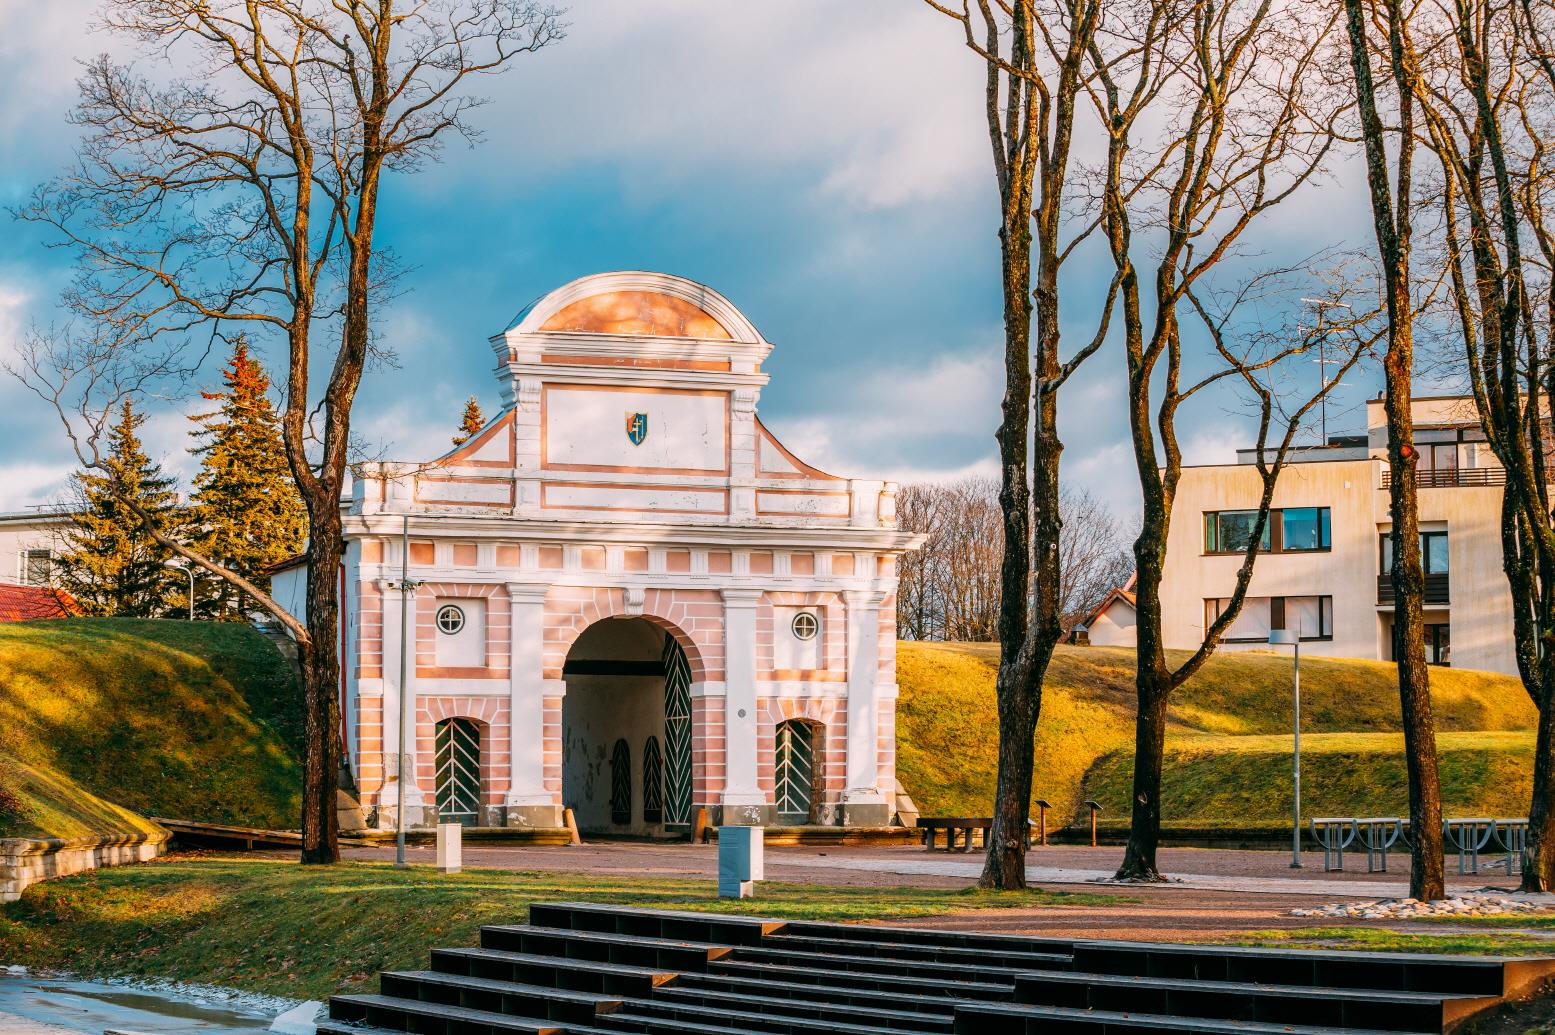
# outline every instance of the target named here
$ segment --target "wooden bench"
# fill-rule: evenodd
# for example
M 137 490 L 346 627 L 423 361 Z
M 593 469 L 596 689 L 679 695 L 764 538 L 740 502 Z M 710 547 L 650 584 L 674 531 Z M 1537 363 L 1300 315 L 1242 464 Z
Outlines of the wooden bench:
M 992 817 L 919 817 L 916 826 L 924 831 L 924 843 L 928 850 L 934 850 L 936 831 L 944 830 L 946 837 L 946 851 L 956 851 L 958 832 L 964 839 L 959 851 L 966 852 L 972 848 L 973 831 L 982 831 L 982 841 L 986 844 L 987 832 L 992 826 Z

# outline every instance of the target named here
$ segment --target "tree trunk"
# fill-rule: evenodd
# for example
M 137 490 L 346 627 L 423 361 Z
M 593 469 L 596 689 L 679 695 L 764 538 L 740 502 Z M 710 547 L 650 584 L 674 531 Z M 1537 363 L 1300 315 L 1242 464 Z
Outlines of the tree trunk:
M 1544 665 L 1544 683 L 1535 748 L 1532 793 L 1528 818 L 1528 830 L 1520 889 L 1524 892 L 1548 892 L 1555 888 L 1555 708 L 1552 704 L 1554 689 L 1551 685 L 1553 674 L 1549 665 Z
M 1002 890 L 1025 888 L 1025 853 L 1033 764 L 1033 737 L 1040 704 L 1040 685 L 1032 686 L 1027 648 L 1029 612 L 1028 599 L 1031 500 L 1027 476 L 1031 381 L 1030 360 L 1030 233 L 1026 227 L 1030 202 L 1017 199 L 1005 209 L 1012 214 L 1000 231 L 1004 297 L 1006 390 L 998 435 L 1002 478 L 1000 496 L 1004 535 L 999 616 L 1000 662 L 996 687 L 1000 724 L 999 761 L 992 821 L 980 887 Z
M 1163 881 L 1157 861 L 1161 822 L 1161 791 L 1169 689 L 1155 684 L 1138 686 L 1131 817 L 1131 823 L 1123 861 L 1116 875 L 1116 879 L 1151 881 Z
M 1424 580 L 1420 551 L 1416 473 L 1417 452 L 1412 443 L 1411 382 L 1412 336 L 1407 322 L 1394 335 L 1384 364 L 1387 386 L 1385 405 L 1389 438 L 1391 540 L 1393 553 L 1392 580 L 1395 598 L 1394 639 L 1410 796 L 1411 844 L 1411 897 L 1424 900 L 1443 898 L 1444 890 L 1440 792 L 1435 727 L 1424 644 L 1423 600 Z M 1398 313 L 1407 313 L 1411 304 L 1405 279 L 1396 284 Z
M 329 864 L 339 862 L 336 792 L 341 759 L 340 738 L 341 718 L 340 707 L 339 606 L 338 580 L 344 545 L 338 504 L 329 515 L 315 513 L 308 554 L 307 614 L 310 643 L 301 648 L 305 701 L 305 756 L 302 813 L 302 864 Z

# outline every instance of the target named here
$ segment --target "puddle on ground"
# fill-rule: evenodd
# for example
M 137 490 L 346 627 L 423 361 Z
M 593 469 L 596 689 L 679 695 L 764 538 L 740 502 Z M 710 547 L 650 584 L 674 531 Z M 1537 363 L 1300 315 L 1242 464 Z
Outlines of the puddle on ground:
M 73 979 L 0 975 L 0 1035 L 4 1035 L 8 1025 L 4 1017 L 10 1015 L 79 1032 L 100 1035 L 109 1028 L 153 1035 L 234 1035 L 268 1030 L 274 1013 L 255 1007 L 201 1001 L 131 986 Z

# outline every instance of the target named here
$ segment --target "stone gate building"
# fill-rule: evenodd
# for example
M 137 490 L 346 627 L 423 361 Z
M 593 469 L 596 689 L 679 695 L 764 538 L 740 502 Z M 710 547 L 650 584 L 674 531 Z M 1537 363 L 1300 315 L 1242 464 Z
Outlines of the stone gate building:
M 702 805 L 715 823 L 884 825 L 894 817 L 896 560 L 918 540 L 896 528 L 893 483 L 837 477 L 804 464 L 756 416 L 770 344 L 725 298 L 705 286 L 660 273 L 618 272 L 577 279 L 534 302 L 492 340 L 504 408 L 479 434 L 450 454 L 425 463 L 372 465 L 357 482 L 346 520 L 343 703 L 348 760 L 370 823 L 393 827 L 399 771 L 406 772 L 407 820 L 426 824 L 436 815 L 480 825 L 556 827 L 569 806 L 583 829 L 645 834 L 689 823 Z M 276 573 L 278 599 L 300 601 L 305 571 L 296 566 Z M 409 709 L 400 716 L 402 648 Z M 408 543 L 409 584 L 401 587 L 402 543 Z

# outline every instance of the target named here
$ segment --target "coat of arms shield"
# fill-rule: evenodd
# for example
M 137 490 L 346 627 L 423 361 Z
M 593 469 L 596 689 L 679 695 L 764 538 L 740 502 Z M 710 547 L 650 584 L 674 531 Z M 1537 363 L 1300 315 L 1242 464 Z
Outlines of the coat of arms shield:
M 634 446 L 642 444 L 648 434 L 648 415 L 643 412 L 628 412 L 626 416 L 626 433 L 629 440 Z

